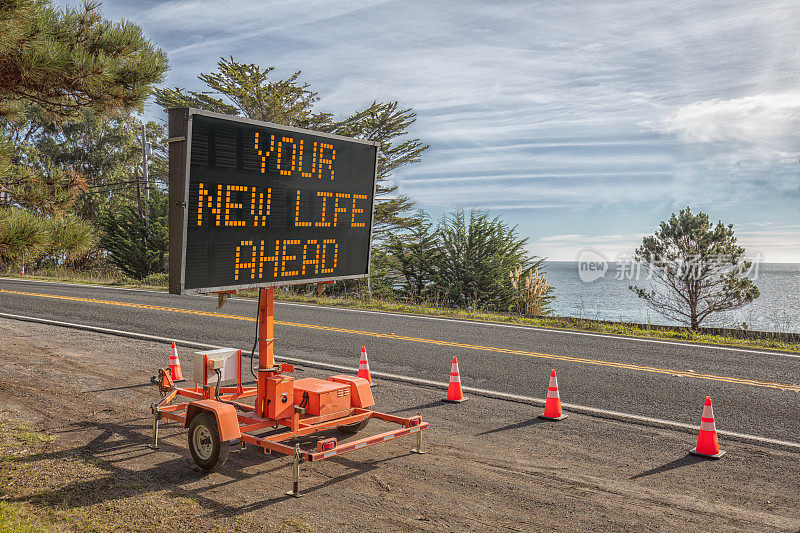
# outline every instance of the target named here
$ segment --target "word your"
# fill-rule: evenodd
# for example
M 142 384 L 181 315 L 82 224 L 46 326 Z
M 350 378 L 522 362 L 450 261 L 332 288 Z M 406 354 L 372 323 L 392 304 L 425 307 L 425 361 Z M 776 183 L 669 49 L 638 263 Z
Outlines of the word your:
M 333 273 L 338 263 L 338 245 L 334 239 L 310 239 L 301 241 L 297 238 L 287 240 L 276 240 L 269 244 L 265 241 L 241 241 L 236 248 L 235 257 L 234 280 L 258 280 L 264 279 L 265 271 L 268 279 L 276 279 L 301 275 L 305 276 L 327 274 Z
M 334 164 L 336 152 L 332 144 L 314 141 L 313 147 L 309 147 L 311 153 L 307 155 L 302 138 L 297 142 L 291 137 L 283 136 L 276 142 L 274 133 L 269 136 L 269 150 L 266 150 L 266 143 L 260 139 L 259 132 L 254 133 L 254 148 L 261 157 L 261 173 L 267 173 L 267 158 L 274 157 L 276 170 L 282 175 L 289 176 L 298 171 L 302 177 L 322 179 L 324 174 L 329 175 L 330 179 L 334 180 Z

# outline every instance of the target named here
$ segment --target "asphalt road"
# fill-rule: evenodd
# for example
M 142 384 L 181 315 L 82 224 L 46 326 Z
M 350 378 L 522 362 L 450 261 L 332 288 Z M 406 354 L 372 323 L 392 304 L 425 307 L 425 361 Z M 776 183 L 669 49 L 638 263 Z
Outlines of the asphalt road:
M 718 348 L 671 342 L 653 342 L 599 335 L 588 335 L 538 329 L 340 309 L 275 302 L 276 361 L 284 356 L 357 367 L 361 345 L 367 346 L 371 370 L 447 382 L 452 355 L 458 356 L 463 384 L 485 389 L 544 398 L 550 369 L 557 369 L 562 401 L 582 405 L 698 425 L 705 395 L 712 396 L 718 429 L 795 442 L 800 441 L 800 356 L 775 352 Z M 231 299 L 218 311 L 215 298 L 2 279 L 0 283 L 0 312 L 71 322 L 250 350 L 255 331 L 255 318 L 256 301 Z

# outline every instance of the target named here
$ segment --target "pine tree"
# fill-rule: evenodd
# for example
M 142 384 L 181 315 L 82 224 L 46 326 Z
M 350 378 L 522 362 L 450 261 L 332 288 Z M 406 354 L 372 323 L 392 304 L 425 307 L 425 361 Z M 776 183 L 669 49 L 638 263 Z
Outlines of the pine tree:
M 0 262 L 7 263 L 13 263 L 31 259 L 44 251 L 47 246 L 47 238 L 44 219 L 38 215 L 27 212 L 21 209 L 0 209 Z
M 91 224 L 72 215 L 63 215 L 47 217 L 20 209 L 0 209 L 0 263 L 12 263 L 41 262 L 50 259 L 56 262 L 75 261 L 82 258 L 94 248 L 96 240 L 95 230 Z
M 376 202 L 374 232 L 379 241 L 385 240 L 389 234 L 400 229 L 409 229 L 417 225 L 417 218 L 408 214 L 414 207 L 414 201 L 405 195 L 391 195 L 399 188 L 389 182 L 392 173 L 400 167 L 421 161 L 421 155 L 429 146 L 422 143 L 420 139 L 402 139 L 416 120 L 416 115 L 411 108 L 400 109 L 398 102 L 374 102 L 368 108 L 332 125 L 332 131 L 338 134 L 359 138 L 379 143 L 376 194 L 379 201 Z
M 0 136 L 0 196 L 7 203 L 14 203 L 13 193 L 37 188 L 36 180 L 41 185 L 68 181 L 76 176 L 68 174 L 41 176 L 41 168 L 24 164 L 19 158 L 19 146 L 48 124 L 60 124 L 77 118 L 88 109 L 102 116 L 140 108 L 150 93 L 152 84 L 160 81 L 168 66 L 165 54 L 154 46 L 144 37 L 141 28 L 130 22 L 112 22 L 101 18 L 98 2 L 85 2 L 81 8 L 56 9 L 47 0 L 4 0 L 0 5 L 0 122 L 4 123 Z
M 413 226 L 415 218 L 409 214 L 413 207 L 413 200 L 403 195 L 388 196 L 395 192 L 398 187 L 389 183 L 390 176 L 400 167 L 419 162 L 422 154 L 428 147 L 417 138 L 407 138 L 409 128 L 414 124 L 417 115 L 409 108 L 400 108 L 398 102 L 373 102 L 370 106 L 339 121 L 334 120 L 334 114 L 314 111 L 320 96 L 307 83 L 300 81 L 300 70 L 283 80 L 273 80 L 269 77 L 275 67 L 262 68 L 258 65 L 241 63 L 232 57 L 219 59 L 217 72 L 200 74 L 198 78 L 210 89 L 206 92 L 189 91 L 179 88 L 156 89 L 156 102 L 166 109 L 172 107 L 189 107 L 297 127 L 306 128 L 378 142 L 379 148 L 377 202 L 375 213 L 375 236 L 380 242 L 392 231 Z
M 110 261 L 126 274 L 137 279 L 141 279 L 151 274 L 165 271 L 169 244 L 168 227 L 168 209 L 167 194 L 159 190 L 153 190 L 148 208 L 149 216 L 146 221 L 133 207 L 124 207 L 117 211 L 109 211 L 101 220 L 101 245 L 110 253 Z
M 386 248 L 388 252 L 395 260 L 396 270 L 400 273 L 402 289 L 408 297 L 417 302 L 422 298 L 426 297 L 436 276 L 436 266 L 439 260 L 439 255 L 437 235 L 425 212 L 419 212 L 414 224 L 407 231 L 400 235 L 393 233 L 389 235 Z
M 126 206 L 137 205 L 137 184 L 135 180 L 135 172 L 142 176 L 141 128 L 142 124 L 135 116 L 127 115 L 106 117 L 87 110 L 79 121 L 74 121 L 59 128 L 48 127 L 34 137 L 34 146 L 37 161 L 54 168 L 65 169 L 83 180 L 84 186 L 78 193 L 73 210 L 83 218 L 96 222 L 107 212 Z M 163 125 L 149 121 L 146 125 L 147 139 L 153 150 L 149 166 L 150 184 L 141 183 L 141 195 L 145 194 L 144 186 L 153 188 L 156 182 L 166 182 L 166 145 Z
M 87 108 L 103 113 L 140 107 L 150 93 L 151 85 L 160 81 L 167 68 L 166 56 L 145 38 L 140 28 L 131 22 L 116 23 L 103 19 L 99 11 L 100 2 L 85 2 L 81 8 L 55 9 L 47 0 L 4 0 L 0 5 L 0 116 L 10 116 L 22 112 L 28 104 L 36 103 L 53 121 L 75 116 Z
M 694 213 L 687 207 L 660 224 L 660 228 L 655 234 L 643 238 L 642 245 L 635 251 L 635 258 L 649 273 L 648 279 L 652 278 L 649 290 L 635 286 L 629 286 L 649 307 L 665 316 L 684 323 L 693 330 L 698 329 L 703 321 L 713 314 L 739 309 L 755 300 L 760 295 L 759 290 L 747 274 L 752 264 L 745 256 L 745 249 L 738 245 L 732 225 L 725 226 L 720 220 L 715 227 L 705 212 Z

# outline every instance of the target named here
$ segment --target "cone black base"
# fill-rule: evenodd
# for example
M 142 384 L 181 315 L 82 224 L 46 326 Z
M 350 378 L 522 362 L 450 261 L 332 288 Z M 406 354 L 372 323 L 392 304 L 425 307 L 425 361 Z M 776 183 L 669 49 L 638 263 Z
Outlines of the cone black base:
M 553 417 L 545 416 L 544 414 L 540 414 L 537 418 L 550 421 L 556 421 L 561 420 L 567 418 L 567 414 L 563 414 L 559 417 Z
M 692 455 L 705 458 L 718 459 L 725 455 L 726 453 L 723 449 L 717 454 L 713 454 L 715 455 L 701 453 L 697 451 L 697 448 L 694 448 L 688 452 Z
M 470 398 L 465 397 L 459 400 L 455 400 L 444 398 L 446 399 L 442 399 L 443 402 L 454 403 L 461 403 L 466 401 Z

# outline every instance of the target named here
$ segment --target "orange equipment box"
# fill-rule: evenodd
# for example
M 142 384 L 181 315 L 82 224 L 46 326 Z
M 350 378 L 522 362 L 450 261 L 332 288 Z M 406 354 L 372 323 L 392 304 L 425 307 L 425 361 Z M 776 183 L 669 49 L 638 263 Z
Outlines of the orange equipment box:
M 327 381 L 346 384 L 350 384 L 351 402 L 352 407 L 361 408 L 368 408 L 374 405 L 374 402 L 369 383 L 367 379 L 342 375 L 327 377 Z
M 294 404 L 305 408 L 306 414 L 317 416 L 344 410 L 351 408 L 350 385 L 313 378 L 305 378 L 294 381 Z M 307 400 L 304 400 L 304 395 L 307 395 Z
M 265 399 L 267 403 L 267 418 L 278 419 L 291 417 L 293 412 L 293 377 L 279 376 L 266 378 L 266 392 Z

